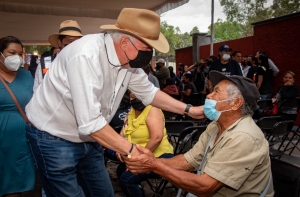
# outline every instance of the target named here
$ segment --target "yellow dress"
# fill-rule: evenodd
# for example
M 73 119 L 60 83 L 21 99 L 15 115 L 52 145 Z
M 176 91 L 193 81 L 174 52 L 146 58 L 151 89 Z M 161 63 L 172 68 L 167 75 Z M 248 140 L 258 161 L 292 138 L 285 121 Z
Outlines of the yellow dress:
M 125 130 L 124 133 L 125 137 L 129 140 L 128 141 L 134 144 L 138 144 L 141 146 L 145 147 L 149 140 L 150 140 L 150 136 L 148 128 L 146 122 L 147 117 L 152 106 L 148 105 L 136 119 L 135 116 L 135 111 L 133 108 L 128 114 L 128 125 Z M 169 143 L 168 138 L 165 127 L 164 128 L 164 133 L 163 138 L 161 142 L 158 147 L 157 147 L 153 153 L 155 157 L 159 157 L 164 154 L 166 153 L 173 154 L 173 146 Z

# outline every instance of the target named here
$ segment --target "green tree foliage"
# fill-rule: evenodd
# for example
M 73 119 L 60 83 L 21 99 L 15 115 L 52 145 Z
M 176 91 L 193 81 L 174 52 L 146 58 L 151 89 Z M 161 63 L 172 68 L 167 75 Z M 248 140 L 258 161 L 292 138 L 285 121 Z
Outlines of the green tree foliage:
M 219 18 L 215 24 L 214 22 L 214 42 L 220 42 L 228 40 L 236 39 L 244 36 L 248 33 L 246 32 L 245 31 L 245 26 L 235 21 L 223 21 L 220 19 Z M 210 30 L 211 26 L 209 26 L 208 29 L 208 34 L 212 34 Z
M 190 34 L 199 33 L 200 33 L 200 32 L 197 26 L 195 26 L 194 28 L 193 26 L 192 32 L 191 30 Z
M 251 24 L 252 23 L 258 21 L 267 19 L 272 17 L 272 13 L 270 8 L 266 7 L 268 0 L 220 0 L 220 3 L 222 7 L 223 5 L 223 10 L 227 17 L 227 20 L 231 22 L 236 22 L 241 24 L 244 25 L 244 30 L 243 36 L 246 36 L 253 35 L 253 30 Z
M 227 21 L 231 22 L 235 22 L 239 23 L 244 26 L 243 32 L 242 36 L 248 36 L 253 35 L 253 29 L 251 23 L 275 17 L 300 11 L 300 0 L 272 0 L 274 1 L 266 0 L 220 0 L 221 7 L 223 5 L 223 10 L 227 17 Z
M 273 16 L 275 17 L 292 13 L 299 12 L 300 10 L 300 1 L 298 0 L 273 0 L 273 5 L 271 7 L 273 11 Z
M 161 31 L 169 42 L 170 48 L 169 52 L 165 54 L 161 53 L 158 51 L 156 51 L 156 56 L 159 57 L 168 58 L 170 62 L 171 61 L 174 61 L 175 55 L 175 51 L 176 49 L 185 47 L 193 45 L 192 44 L 192 39 L 189 33 L 186 32 L 182 34 L 179 27 L 175 27 L 171 25 L 167 24 L 167 22 L 166 21 L 162 21 L 160 27 Z
M 26 45 L 28 46 L 24 46 L 27 54 L 34 54 L 32 53 L 36 51 L 37 52 L 38 52 L 39 55 L 43 54 L 45 51 L 49 51 L 51 48 L 51 46 L 44 46 L 30 45 Z

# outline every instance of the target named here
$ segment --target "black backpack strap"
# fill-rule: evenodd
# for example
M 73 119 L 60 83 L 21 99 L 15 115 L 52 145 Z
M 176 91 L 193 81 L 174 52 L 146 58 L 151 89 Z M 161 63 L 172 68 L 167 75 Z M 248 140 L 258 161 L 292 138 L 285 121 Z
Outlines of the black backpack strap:
M 44 78 L 44 74 L 45 75 L 43 71 L 45 68 L 45 63 L 44 58 L 43 56 L 40 60 L 41 66 L 42 77 Z

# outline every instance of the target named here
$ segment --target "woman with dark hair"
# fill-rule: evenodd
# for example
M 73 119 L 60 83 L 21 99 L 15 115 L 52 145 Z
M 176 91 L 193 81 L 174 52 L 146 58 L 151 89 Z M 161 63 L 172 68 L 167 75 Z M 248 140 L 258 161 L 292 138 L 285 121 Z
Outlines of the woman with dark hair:
M 11 197 L 20 197 L 22 192 L 34 189 L 35 177 L 35 172 L 33 160 L 26 138 L 25 127 L 25 121 L 22 116 L 15 103 L 4 84 L 6 84 L 15 96 L 23 111 L 33 94 L 33 79 L 30 72 L 20 67 L 22 63 L 23 46 L 20 41 L 20 40 L 12 36 L 8 36 L 0 39 L 0 76 L 1 80 L 0 85 L 0 140 L 1 147 L 0 152 L 0 196 Z
M 36 55 L 31 55 L 30 63 L 29 68 L 30 74 L 31 72 L 32 77 L 35 77 L 35 74 L 37 69 L 39 57 Z
M 181 82 L 181 81 L 179 77 L 174 73 L 173 68 L 174 67 L 170 66 L 168 68 L 170 72 L 170 78 L 173 80 L 174 84 L 172 85 L 179 86 Z
M 169 95 L 177 95 L 179 94 L 178 89 L 175 85 L 172 79 L 171 78 L 167 78 L 166 81 L 166 86 L 163 90 L 162 88 L 162 91 Z
M 272 99 L 273 103 L 276 102 L 278 102 L 279 110 L 277 115 L 281 116 L 283 120 L 293 120 L 295 121 L 297 117 L 297 109 L 298 108 L 294 107 L 281 106 L 282 102 L 286 99 L 293 99 L 299 97 L 299 90 L 298 86 L 294 84 L 295 80 L 295 73 L 290 70 L 286 72 L 283 78 L 283 85 L 281 85 L 278 89 L 276 96 Z
M 168 158 L 173 157 L 173 146 L 169 143 L 167 134 L 166 132 L 164 115 L 161 110 L 157 108 L 150 105 L 144 106 L 142 102 L 138 99 L 135 96 L 131 91 L 130 93 L 130 102 L 132 107 L 130 111 L 124 121 L 124 125 L 122 130 L 120 134 L 127 139 L 130 143 L 142 146 L 148 149 L 158 158 Z M 117 175 L 119 179 L 121 187 L 126 197 L 142 197 L 143 195 L 139 185 L 141 182 L 146 180 L 149 178 L 154 178 L 158 175 L 152 172 L 143 174 L 139 174 L 135 175 L 126 169 L 125 163 L 123 163 L 118 166 L 117 171 Z M 123 157 L 119 152 L 117 155 L 118 159 L 123 162 Z
M 258 89 L 260 93 L 261 97 L 262 100 L 269 99 L 271 98 L 272 90 L 272 86 L 271 82 L 272 78 L 272 70 L 270 70 L 268 62 L 268 57 L 265 55 L 260 55 L 258 59 L 258 61 L 260 65 L 257 71 L 257 73 L 255 77 L 255 81 Z

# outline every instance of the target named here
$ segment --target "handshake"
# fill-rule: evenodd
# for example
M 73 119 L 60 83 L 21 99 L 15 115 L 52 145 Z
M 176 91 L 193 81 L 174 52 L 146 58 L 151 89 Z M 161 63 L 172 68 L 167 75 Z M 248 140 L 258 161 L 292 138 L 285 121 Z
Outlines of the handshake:
M 154 170 L 156 159 L 152 152 L 149 150 L 137 144 L 138 145 L 133 146 L 133 148 L 130 154 L 126 155 L 123 155 L 119 153 L 116 153 L 116 157 L 122 162 L 125 162 L 127 169 L 131 171 L 134 174 L 149 173 Z M 106 151 L 107 153 L 111 151 L 108 148 Z

